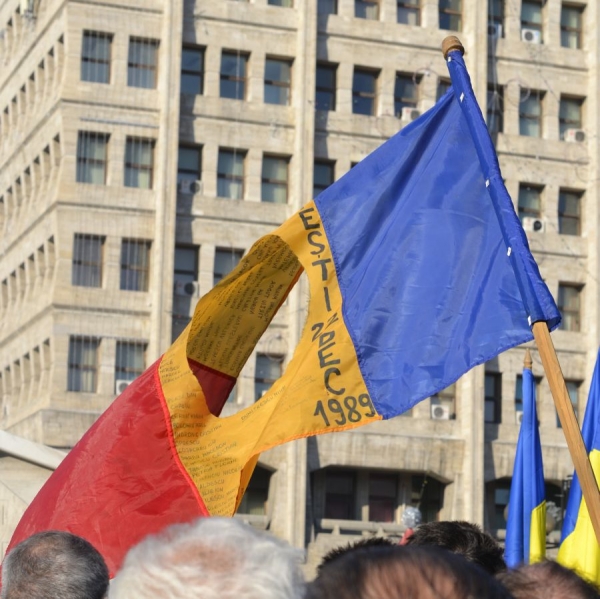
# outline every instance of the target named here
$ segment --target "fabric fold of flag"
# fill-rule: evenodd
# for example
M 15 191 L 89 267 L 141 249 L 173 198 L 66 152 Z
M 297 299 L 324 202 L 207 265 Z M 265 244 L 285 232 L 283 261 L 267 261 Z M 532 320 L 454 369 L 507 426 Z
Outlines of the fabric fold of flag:
M 546 547 L 546 509 L 542 454 L 536 406 L 535 382 L 531 369 L 524 368 L 522 378 L 523 415 L 518 440 L 509 499 L 505 549 L 505 560 L 508 567 L 514 568 L 524 563 L 528 564 L 540 561 L 545 557 Z
M 586 504 L 582 494 L 581 486 L 576 473 L 574 473 L 563 524 L 561 543 L 558 554 L 557 561 L 563 565 L 575 571 L 584 578 L 600 586 L 600 550 Z M 582 435 L 596 479 L 600 483 L 600 353 L 599 351 L 594 371 L 589 392 L 582 429 Z
M 269 235 L 258 240 L 235 270 L 199 301 L 191 324 L 158 362 L 120 396 L 69 455 L 23 516 L 12 543 L 42 528 L 66 528 L 87 538 L 101 549 L 114 570 L 134 540 L 161 527 L 168 518 L 181 522 L 200 514 L 233 515 L 240 501 L 261 451 L 306 436 L 354 428 L 373 421 L 396 416 L 457 380 L 462 374 L 504 350 L 532 339 L 530 321 L 543 320 L 554 328 L 560 320 L 558 309 L 540 276 L 502 181 L 494 152 L 460 55 L 454 51 L 449 64 L 454 88 L 435 107 L 401 131 Z M 218 416 L 241 370 L 301 273 L 305 271 L 310 289 L 308 312 L 300 341 L 281 378 L 262 397 L 231 416 Z

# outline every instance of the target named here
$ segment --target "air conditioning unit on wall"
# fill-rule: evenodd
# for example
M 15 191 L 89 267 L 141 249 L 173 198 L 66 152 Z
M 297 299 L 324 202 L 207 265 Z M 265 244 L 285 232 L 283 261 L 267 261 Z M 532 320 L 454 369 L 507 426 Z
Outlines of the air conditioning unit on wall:
M 127 380 L 117 379 L 115 382 L 115 395 L 119 395 L 125 391 L 125 390 L 131 382 L 131 381 Z
M 580 129 L 570 128 L 565 130 L 564 136 L 564 140 L 568 142 L 584 142 L 586 138 L 585 131 Z
M 449 406 L 443 405 L 435 404 L 431 406 L 431 419 L 436 420 L 450 420 L 450 411 Z
M 536 44 L 542 44 L 542 36 L 541 31 L 534 29 L 526 28 L 521 29 L 521 37 L 522 41 L 529 43 Z
M 401 114 L 401 120 L 411 122 L 418 118 L 422 114 L 419 110 L 413 107 L 403 107 Z
M 202 192 L 202 180 L 186 179 L 181 179 L 178 183 L 177 188 L 178 192 L 184 194 L 194 195 Z
M 191 281 L 177 280 L 176 278 L 174 286 L 174 293 L 176 296 L 187 297 L 199 297 L 200 286 L 198 281 Z
M 522 220 L 522 224 L 523 228 L 526 232 L 530 232 L 543 233 L 546 231 L 546 223 L 544 219 L 533 217 L 524 217 Z
M 497 38 L 501 38 L 502 36 L 503 29 L 501 24 L 497 23 L 492 23 L 488 24 L 488 37 L 495 39 Z

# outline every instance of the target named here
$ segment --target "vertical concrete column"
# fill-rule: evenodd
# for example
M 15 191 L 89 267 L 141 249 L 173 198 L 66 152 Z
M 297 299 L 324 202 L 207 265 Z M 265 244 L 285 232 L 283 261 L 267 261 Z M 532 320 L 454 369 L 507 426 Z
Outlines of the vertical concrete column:
M 454 491 L 460 493 L 462 500 L 462 513 L 455 516 L 482 525 L 484 516 L 484 391 L 484 364 L 469 371 L 461 380 L 461 392 L 460 411 L 458 418 L 462 435 L 465 441 L 465 448 L 462 477 L 462 489 Z
M 222 47 L 210 45 L 206 48 L 205 57 L 204 94 L 209 97 L 213 97 L 218 98 L 220 94 L 220 71 Z
M 507 44 L 511 44 L 517 42 L 521 39 L 521 0 L 511 0 L 511 2 L 505 2 L 504 5 L 505 14 L 504 23 L 504 36 L 507 41 Z
M 159 45 L 163 53 L 160 58 L 167 68 L 160 70 L 157 93 L 162 96 L 160 103 L 161 109 L 159 131 L 155 154 L 155 233 L 153 246 L 152 275 L 154 281 L 162 282 L 153 286 L 150 293 L 151 309 L 151 330 L 147 353 L 148 364 L 154 362 L 166 348 L 171 336 L 171 322 L 175 233 L 177 192 L 176 183 L 179 135 L 180 74 L 183 21 L 183 0 L 169 0 L 163 3 L 164 9 L 163 29 L 160 37 L 167 43 Z
M 313 177 L 315 112 L 314 108 L 315 68 L 317 53 L 317 0 L 306 0 L 298 5 L 296 57 L 294 67 L 297 85 L 294 91 L 293 102 L 295 118 L 294 158 L 290 167 L 294 169 L 291 180 L 295 182 L 291 195 L 292 209 L 298 209 L 312 194 Z M 288 444 L 286 448 L 287 465 L 286 474 L 288 540 L 293 546 L 304 548 L 307 531 L 306 513 L 307 475 L 307 440 L 303 439 Z M 300 338 L 305 315 L 304 299 L 306 290 L 302 289 L 305 283 L 302 278 L 289 295 L 290 311 L 295 317 L 290 318 L 289 345 L 291 354 L 286 357 L 288 361 Z
M 521 87 L 517 80 L 510 80 L 504 87 L 504 101 L 503 105 L 504 109 L 504 123 L 503 121 L 505 135 L 519 136 L 519 123 L 520 101 Z
M 546 2 L 544 7 L 543 22 L 544 31 L 543 32 L 543 43 L 554 47 L 560 47 L 560 23 L 562 6 L 562 2 Z

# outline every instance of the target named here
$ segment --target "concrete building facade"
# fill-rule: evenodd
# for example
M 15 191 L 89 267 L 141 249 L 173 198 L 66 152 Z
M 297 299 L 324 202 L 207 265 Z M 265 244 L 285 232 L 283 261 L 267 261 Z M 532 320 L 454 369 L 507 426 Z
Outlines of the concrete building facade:
M 58 448 L 70 448 L 124 387 L 159 356 L 189 321 L 196 300 L 227 273 L 251 245 L 431 105 L 450 84 L 439 46 L 445 35 L 459 32 L 473 84 L 496 144 L 503 173 L 543 275 L 565 315 L 563 329 L 552 334 L 578 417 L 582 417 L 598 345 L 598 125 L 598 3 L 522 0 L 491 0 L 485 11 L 477 0 L 219 0 L 105 0 L 5 0 L 0 6 L 0 426 L 11 433 Z M 264 453 L 242 507 L 241 516 L 308 550 L 310 564 L 331 546 L 367 534 L 401 534 L 404 507 L 418 504 L 426 519 L 466 519 L 479 523 L 501 538 L 518 430 L 523 348 L 517 348 L 468 373 L 457 383 L 401 417 L 348 432 L 295 442 Z M 304 320 L 306 284 L 302 279 L 267 331 L 241 375 L 224 414 L 250 406 L 289 362 Z M 536 349 L 531 345 L 538 384 L 538 406 L 549 500 L 558 504 L 572 466 Z

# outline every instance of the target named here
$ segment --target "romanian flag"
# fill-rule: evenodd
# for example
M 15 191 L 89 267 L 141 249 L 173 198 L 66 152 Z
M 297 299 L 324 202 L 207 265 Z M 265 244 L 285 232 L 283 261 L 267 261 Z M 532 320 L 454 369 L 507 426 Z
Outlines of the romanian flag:
M 574 473 L 569 495 L 562 531 L 562 539 L 557 560 L 561 564 L 576 571 L 580 576 L 600 586 L 600 547 L 596 538 L 577 475 Z M 589 458 L 597 481 L 600 481 L 600 353 L 599 353 L 591 383 L 582 429 L 582 437 L 589 454 Z
M 505 549 L 505 560 L 508 568 L 514 568 L 524 563 L 533 563 L 543 560 L 546 552 L 546 507 L 542 455 L 536 407 L 535 383 L 531 368 L 524 368 L 522 378 L 522 390 L 523 406 L 522 421 L 518 440 L 509 499 Z
M 506 349 L 533 339 L 529 324 L 539 320 L 557 326 L 560 314 L 537 268 L 501 177 L 497 160 L 460 53 L 452 52 L 449 64 L 454 86 L 433 109 L 405 128 L 273 232 L 257 241 L 233 272 L 198 302 L 192 322 L 172 347 L 113 403 L 70 453 L 27 510 L 12 538 L 12 545 L 38 530 L 57 528 L 81 534 L 101 550 L 114 573 L 129 546 L 172 522 L 188 521 L 200 515 L 233 515 L 238 507 L 261 451 L 288 441 L 322 433 L 347 430 L 397 415 L 452 383 L 464 373 Z M 245 362 L 301 273 L 305 271 L 310 288 L 308 315 L 299 344 L 281 379 L 256 403 L 229 417 L 218 416 Z

